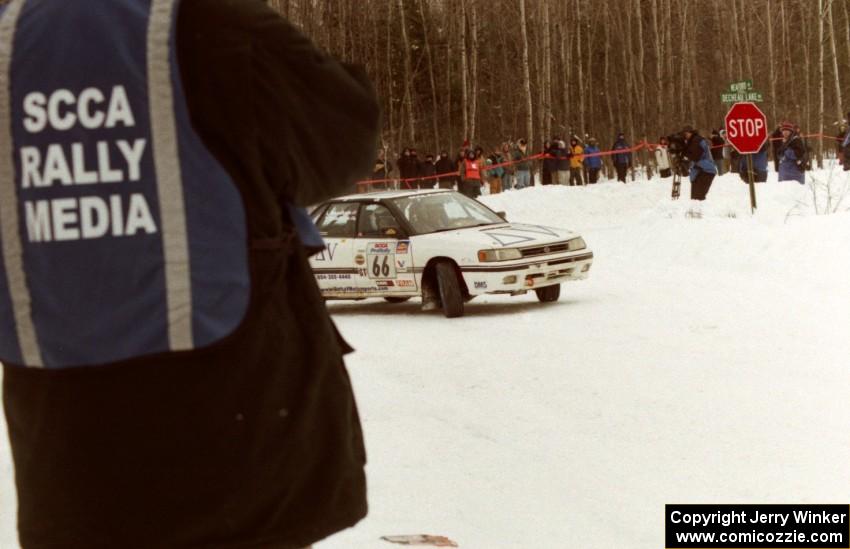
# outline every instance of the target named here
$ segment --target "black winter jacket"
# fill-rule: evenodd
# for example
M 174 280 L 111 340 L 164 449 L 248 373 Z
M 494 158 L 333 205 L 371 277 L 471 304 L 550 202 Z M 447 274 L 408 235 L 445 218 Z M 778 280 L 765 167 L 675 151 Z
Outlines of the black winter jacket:
M 363 441 L 350 383 L 341 357 L 347 346 L 337 336 L 321 299 L 302 245 L 286 246 L 292 228 L 283 201 L 306 206 L 347 191 L 359 177 L 369 173 L 374 159 L 379 114 L 374 92 L 363 71 L 330 60 L 260 0 L 182 0 L 177 23 L 177 53 L 193 126 L 239 187 L 246 209 L 250 242 L 251 304 L 242 325 L 226 339 L 204 350 L 144 357 L 108 365 L 50 371 L 4 366 L 3 400 L 13 455 L 19 503 L 19 533 L 23 548 L 110 549 L 207 547 L 299 549 L 359 521 L 366 513 Z
M 453 175 L 442 179 L 451 179 L 455 176 L 453 172 L 457 172 L 457 165 L 447 156 L 443 157 L 441 156 L 437 161 L 435 165 L 435 170 L 436 174 L 446 174 L 450 173 Z
M 557 160 L 557 171 L 568 171 L 570 168 L 570 159 L 572 155 L 570 151 L 566 147 L 561 147 L 559 143 L 555 149 Z

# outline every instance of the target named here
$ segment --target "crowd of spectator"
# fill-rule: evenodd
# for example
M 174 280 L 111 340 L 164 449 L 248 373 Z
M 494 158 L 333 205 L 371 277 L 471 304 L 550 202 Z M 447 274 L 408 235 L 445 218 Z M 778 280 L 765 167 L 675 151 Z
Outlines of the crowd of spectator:
M 542 185 L 580 186 L 597 183 L 607 163 L 619 182 L 626 183 L 628 174 L 634 167 L 634 149 L 623 132 L 619 132 L 608 151 L 601 150 L 596 138 L 586 135 L 584 139 L 572 134 L 567 142 L 557 135 L 545 141 L 539 153 L 533 154 L 523 138 L 514 142 L 506 141 L 489 151 L 465 141 L 454 156 L 443 150 L 436 156 L 428 152 L 421 160 L 416 149 L 408 146 L 393 163 L 385 158 L 385 151 L 380 151 L 370 180 L 357 188 L 360 192 L 400 188 L 432 188 L 455 189 L 470 197 L 480 196 L 483 185 L 487 184 L 490 194 L 533 186 L 537 174 Z M 769 156 L 773 156 L 774 168 L 781 180 L 788 179 L 804 182 L 803 172 L 810 167 L 811 151 L 798 126 L 785 122 L 778 126 L 758 153 L 751 155 L 741 155 L 727 142 L 725 129 L 712 129 L 709 138 L 703 138 L 711 151 L 702 162 L 704 167 L 711 161 L 718 176 L 730 172 L 739 174 L 744 181 L 749 181 L 750 171 L 755 182 L 767 181 Z M 648 148 L 660 177 L 670 177 L 675 168 L 668 152 L 669 139 L 663 136 Z M 850 133 L 846 122 L 840 125 L 836 138 L 836 153 L 845 170 L 850 170 Z

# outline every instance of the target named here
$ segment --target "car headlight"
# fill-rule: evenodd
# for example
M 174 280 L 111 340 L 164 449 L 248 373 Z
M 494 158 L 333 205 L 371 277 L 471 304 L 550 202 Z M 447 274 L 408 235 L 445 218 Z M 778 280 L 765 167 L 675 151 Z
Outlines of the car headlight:
M 522 254 L 520 250 L 515 248 L 502 248 L 504 249 L 486 250 L 478 250 L 478 257 L 479 261 L 484 262 L 502 261 L 513 260 L 522 258 Z
M 581 250 L 586 248 L 586 244 L 582 237 L 578 237 L 572 239 L 568 241 L 568 251 L 573 252 L 571 251 L 576 251 Z

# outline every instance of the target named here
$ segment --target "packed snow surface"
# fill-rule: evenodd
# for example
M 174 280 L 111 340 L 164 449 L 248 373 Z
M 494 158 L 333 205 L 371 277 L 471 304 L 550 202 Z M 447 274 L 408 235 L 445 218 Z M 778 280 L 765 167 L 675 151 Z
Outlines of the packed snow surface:
M 493 209 L 507 211 L 508 219 L 574 229 L 583 235 L 596 256 L 589 280 L 564 284 L 559 302 L 541 306 L 533 294 L 517 297 L 487 296 L 468 303 L 465 317 L 451 320 L 419 310 L 418 300 L 396 305 L 377 300 L 330 303 L 333 318 L 357 352 L 347 357 L 367 442 L 370 514 L 362 523 L 319 544 L 316 549 L 391 549 L 382 534 L 443 534 L 469 549 L 532 548 L 657 548 L 663 545 L 664 503 L 847 503 L 850 478 L 850 175 L 835 168 L 813 173 L 813 185 L 771 181 L 757 186 L 758 210 L 751 215 L 748 188 L 734 175 L 717 177 L 705 203 L 691 203 L 686 179 L 680 201 L 670 201 L 670 181 L 608 182 L 586 187 L 538 187 L 481 198 Z M 0 437 L 0 548 L 16 548 L 13 476 L 7 440 Z

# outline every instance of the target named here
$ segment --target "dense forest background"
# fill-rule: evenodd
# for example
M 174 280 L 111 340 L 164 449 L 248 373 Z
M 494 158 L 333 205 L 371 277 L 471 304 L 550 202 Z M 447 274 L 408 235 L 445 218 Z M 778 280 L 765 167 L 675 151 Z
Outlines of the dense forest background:
M 392 156 L 408 145 L 423 151 L 456 150 L 465 139 L 490 148 L 506 140 L 526 137 L 538 151 L 543 140 L 554 135 L 594 135 L 605 149 L 622 130 L 631 142 L 656 139 L 690 123 L 705 132 L 722 127 L 726 109 L 720 96 L 733 81 L 749 79 L 765 99 L 761 105 L 772 128 L 784 119 L 799 124 L 805 133 L 835 134 L 848 106 L 844 101 L 850 90 L 850 0 L 268 0 L 271 5 L 307 33 L 319 45 L 345 61 L 364 64 L 378 91 L 383 109 L 382 146 Z

